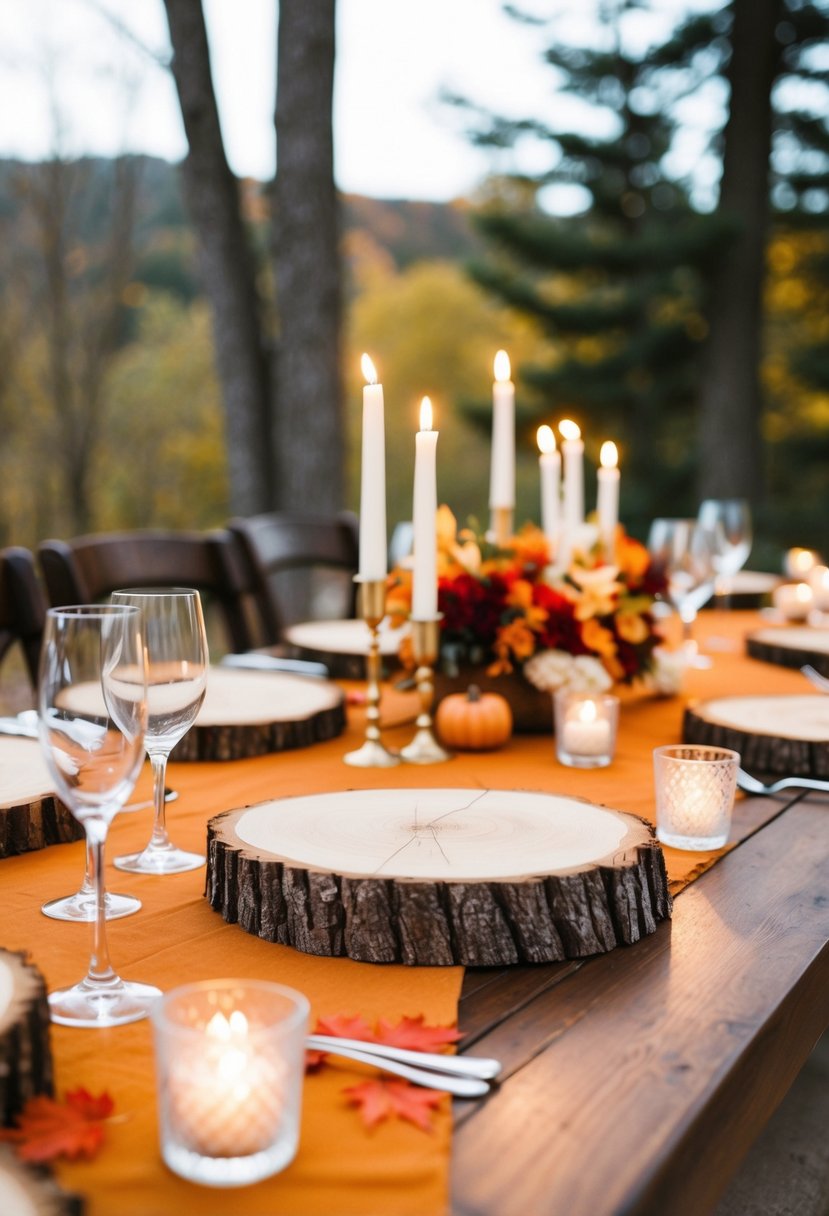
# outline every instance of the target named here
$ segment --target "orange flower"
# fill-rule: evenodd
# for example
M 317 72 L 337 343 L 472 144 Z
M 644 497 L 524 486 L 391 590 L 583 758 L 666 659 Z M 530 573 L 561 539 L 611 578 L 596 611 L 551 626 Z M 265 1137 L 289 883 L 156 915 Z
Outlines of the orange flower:
M 548 612 L 542 607 L 533 604 L 533 584 L 524 579 L 517 579 L 512 586 L 506 600 L 508 605 L 522 609 L 525 622 L 530 630 L 540 630 L 548 618 Z
M 386 611 L 395 626 L 403 625 L 411 613 L 412 591 L 412 573 L 408 570 L 398 569 L 389 576 L 387 581 L 386 604 Z
M 615 656 L 617 649 L 616 643 L 613 633 L 602 625 L 594 617 L 583 622 L 581 633 L 582 639 L 585 646 L 604 660 Z
M 616 627 L 619 637 L 623 640 L 633 645 L 640 644 L 648 638 L 650 631 L 647 623 L 639 613 L 620 611 L 616 618 Z
M 570 577 L 577 585 L 578 591 L 572 597 L 576 604 L 575 616 L 577 620 L 586 621 L 593 617 L 605 616 L 614 612 L 617 606 L 619 595 L 623 588 L 617 580 L 618 569 L 614 566 L 604 566 L 593 569 L 575 568 L 570 571 Z
M 638 583 L 644 578 L 650 563 L 650 556 L 646 547 L 636 540 L 626 535 L 620 528 L 616 538 L 615 555 L 616 561 L 622 572 L 630 580 Z

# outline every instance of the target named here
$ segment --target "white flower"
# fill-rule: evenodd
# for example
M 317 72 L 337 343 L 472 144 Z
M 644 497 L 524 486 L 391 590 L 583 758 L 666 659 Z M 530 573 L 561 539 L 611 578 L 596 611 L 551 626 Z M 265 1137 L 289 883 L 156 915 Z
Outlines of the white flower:
M 600 661 L 593 657 L 585 655 L 575 656 L 561 650 L 545 650 L 537 653 L 523 665 L 524 677 L 539 690 L 551 693 L 564 686 L 574 691 L 604 691 L 612 685 L 612 680 Z
M 664 696 L 671 696 L 676 695 L 681 691 L 685 674 L 688 664 L 688 656 L 682 649 L 671 651 L 661 647 L 656 647 L 653 652 L 653 665 L 651 673 L 651 679 L 656 692 Z

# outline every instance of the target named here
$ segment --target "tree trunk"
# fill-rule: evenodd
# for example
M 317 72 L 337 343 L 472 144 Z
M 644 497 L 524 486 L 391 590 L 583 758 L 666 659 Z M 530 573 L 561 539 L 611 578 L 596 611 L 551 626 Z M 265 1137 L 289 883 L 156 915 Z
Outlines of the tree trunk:
M 717 264 L 712 278 L 709 311 L 710 334 L 703 374 L 700 407 L 700 497 L 743 497 L 758 503 L 762 495 L 761 388 L 759 377 L 765 252 L 769 213 L 769 160 L 771 140 L 771 91 L 777 66 L 775 28 L 781 16 L 782 0 L 734 0 L 733 52 L 728 72 L 731 94 L 724 149 L 720 212 L 735 225 L 735 237 Z
M 172 67 L 190 151 L 183 164 L 184 187 L 188 209 L 197 235 L 202 276 L 213 314 L 216 361 L 224 398 L 231 506 L 234 513 L 246 515 L 268 510 L 272 505 L 270 410 L 270 374 L 253 260 L 246 238 L 241 214 L 238 184 L 227 163 L 210 72 L 209 50 L 202 6 L 197 0 L 165 0 L 174 57 Z
M 337 199 L 333 176 L 333 138 L 331 118 L 335 51 L 335 0 L 280 0 L 276 121 L 278 163 L 274 194 L 274 263 L 280 331 L 275 414 L 276 466 L 278 474 L 277 505 L 297 510 L 312 499 L 315 510 L 336 511 L 343 507 L 343 436 L 340 373 L 340 285 Z

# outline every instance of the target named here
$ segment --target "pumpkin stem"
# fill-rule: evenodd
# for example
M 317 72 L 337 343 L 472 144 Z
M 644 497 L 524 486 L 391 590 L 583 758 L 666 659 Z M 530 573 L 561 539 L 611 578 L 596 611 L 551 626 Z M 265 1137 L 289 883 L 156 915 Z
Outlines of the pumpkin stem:
M 467 700 L 472 703 L 480 701 L 481 697 L 481 691 L 478 685 L 473 684 L 468 687 L 467 694 Z

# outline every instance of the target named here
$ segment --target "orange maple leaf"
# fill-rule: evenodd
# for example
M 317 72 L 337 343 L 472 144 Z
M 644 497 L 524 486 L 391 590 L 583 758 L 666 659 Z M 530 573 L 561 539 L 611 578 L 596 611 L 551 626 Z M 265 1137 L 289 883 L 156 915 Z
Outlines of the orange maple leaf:
M 460 1032 L 450 1027 L 430 1026 L 425 1024 L 424 1015 L 415 1018 L 403 1017 L 395 1025 L 384 1019 L 380 1019 L 374 1041 L 387 1045 L 422 1051 L 433 1051 L 438 1048 L 458 1041 L 463 1036 Z
M 369 1023 L 361 1015 L 353 1015 L 338 1014 L 325 1018 L 318 1019 L 313 1033 L 337 1037 L 368 1041 L 374 1039 L 374 1033 Z
M 104 1122 L 112 1112 L 115 1103 L 105 1091 L 96 1098 L 82 1087 L 66 1093 L 64 1104 L 45 1096 L 37 1096 L 29 1099 L 15 1121 L 16 1127 L 0 1131 L 0 1139 L 12 1142 L 20 1159 L 28 1162 L 41 1163 L 62 1156 L 72 1159 L 79 1157 L 91 1158 L 96 1154 L 105 1137 Z
M 366 1020 L 359 1015 L 350 1016 L 342 1014 L 337 1014 L 326 1018 L 318 1019 L 313 1033 L 365 1041 L 371 1040 L 375 1038 L 372 1028 Z M 305 1059 L 306 1071 L 312 1072 L 317 1070 L 324 1062 L 328 1053 L 321 1049 L 307 1049 Z
M 405 1080 L 387 1080 L 379 1078 L 361 1083 L 344 1091 L 352 1105 L 358 1106 L 364 1123 L 368 1127 L 373 1127 L 391 1117 L 402 1119 L 411 1122 L 425 1131 L 430 1131 L 432 1111 L 441 1103 L 445 1095 L 442 1091 L 418 1087 Z

